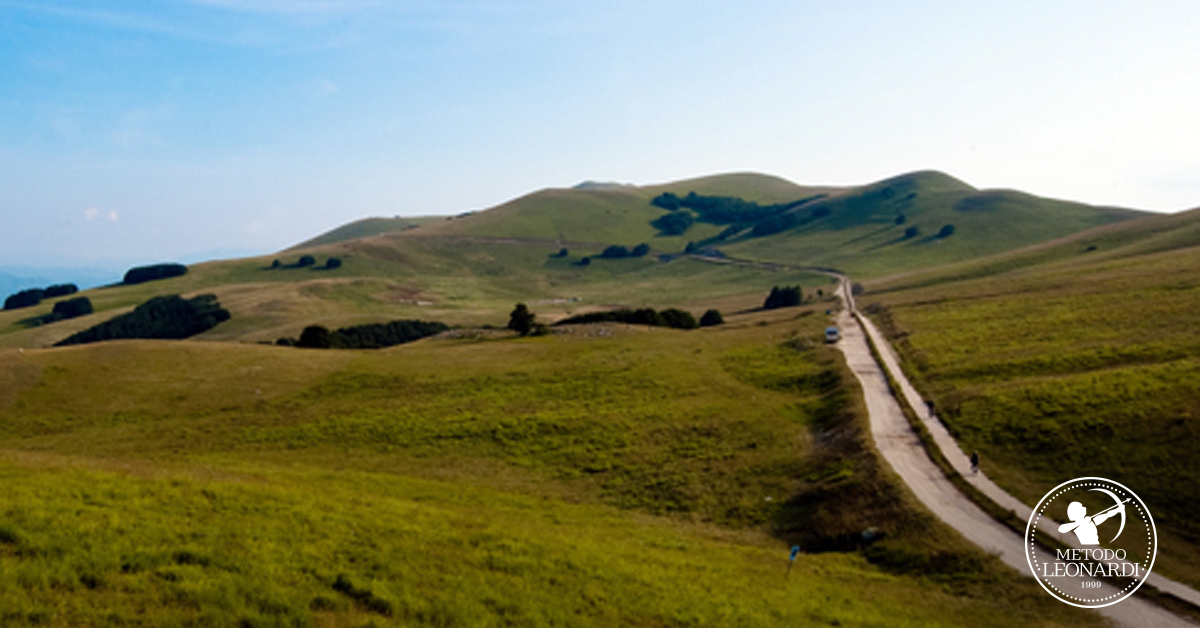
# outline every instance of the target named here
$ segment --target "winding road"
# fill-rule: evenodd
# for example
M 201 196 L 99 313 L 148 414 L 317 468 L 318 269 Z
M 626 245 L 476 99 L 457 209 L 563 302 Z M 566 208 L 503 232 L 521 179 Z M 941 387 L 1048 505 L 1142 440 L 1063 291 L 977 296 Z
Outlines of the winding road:
M 894 351 L 873 324 L 856 310 L 848 278 L 836 274 L 840 282 L 839 294 L 844 306 L 837 319 L 843 336 L 838 346 L 861 385 L 868 409 L 871 431 L 877 449 L 914 494 L 927 508 L 969 540 L 1027 576 L 1032 577 L 1025 555 L 1022 537 L 994 519 L 958 490 L 930 458 L 923 444 L 908 422 L 897 399 L 890 390 L 883 370 L 872 354 L 866 338 L 869 334 L 911 408 L 925 408 L 925 403 L 903 374 Z M 956 470 L 997 503 L 1027 519 L 1032 509 L 1002 490 L 983 474 L 971 475 L 965 454 L 939 421 L 931 418 L 925 421 L 937 444 Z M 1198 625 L 1138 597 L 1131 597 L 1117 604 L 1094 610 L 1119 625 L 1133 627 L 1194 627 Z M 1195 590 L 1153 574 L 1146 583 L 1195 604 L 1200 597 Z

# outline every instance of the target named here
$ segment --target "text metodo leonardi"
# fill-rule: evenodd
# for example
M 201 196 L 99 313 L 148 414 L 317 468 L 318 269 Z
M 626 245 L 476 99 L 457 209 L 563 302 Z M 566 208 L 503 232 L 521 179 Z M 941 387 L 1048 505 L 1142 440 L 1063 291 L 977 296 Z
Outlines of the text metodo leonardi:
M 1041 562 L 1042 576 L 1047 578 L 1062 577 L 1078 577 L 1082 575 L 1094 577 L 1128 577 L 1137 578 L 1141 576 L 1139 564 L 1126 561 L 1126 552 L 1122 549 L 1115 550 L 1107 549 L 1076 549 L 1056 550 L 1056 562 Z

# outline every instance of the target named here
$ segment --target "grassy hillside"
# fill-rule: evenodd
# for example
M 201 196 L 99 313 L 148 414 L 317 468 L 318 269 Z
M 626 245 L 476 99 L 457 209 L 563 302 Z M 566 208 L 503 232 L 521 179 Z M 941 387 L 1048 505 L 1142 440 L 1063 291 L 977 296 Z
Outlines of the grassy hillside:
M 306 325 L 344 326 L 402 318 L 425 318 L 463 325 L 502 325 L 514 302 L 529 301 L 545 306 L 543 317 L 551 320 L 599 307 L 684 306 L 697 314 L 710 307 L 753 308 L 772 285 L 792 282 L 818 289 L 827 281 L 820 277 L 737 268 L 717 268 L 691 259 L 660 260 L 683 250 L 688 242 L 712 239 L 728 226 L 698 222 L 681 236 L 661 236 L 649 222 L 665 213 L 649 201 L 661 192 L 737 197 L 767 205 L 826 195 L 793 211 L 803 213 L 823 208 L 829 215 L 770 237 L 739 237 L 716 245 L 731 255 L 801 265 L 837 267 L 858 278 L 938 265 L 1040 242 L 1133 214 L 1035 198 L 1012 192 L 980 192 L 942 173 L 922 172 L 856 188 L 802 187 L 777 177 L 747 173 L 714 176 L 648 187 L 594 185 L 536 192 L 489 210 L 443 219 L 368 219 L 344 226 L 276 256 L 195 265 L 187 277 L 129 287 L 123 286 L 86 291 L 97 312 L 91 316 L 37 328 L 36 321 L 54 305 L 0 313 L 0 346 L 31 348 L 49 345 L 160 294 L 214 292 L 234 317 L 203 337 L 210 340 L 265 341 L 296 335 Z M 632 247 L 645 241 L 652 253 L 641 259 L 601 260 L 594 257 L 611 243 Z M 303 254 L 315 255 L 319 265 L 333 255 L 345 262 L 338 270 L 289 267 Z M 931 237 L 944 224 L 955 224 L 957 231 L 947 239 Z M 914 225 L 922 231 L 918 237 L 903 239 L 903 230 Z M 569 253 L 564 259 L 551 256 L 565 246 Z M 578 264 L 586 256 L 595 260 L 589 267 Z M 899 213 L 907 217 L 904 225 L 894 224 Z M 270 269 L 276 258 L 286 267 Z
M 794 210 L 805 216 L 828 211 L 828 215 L 771 237 L 751 238 L 743 236 L 722 247 L 729 254 L 752 259 L 834 267 L 856 277 L 877 277 L 914 269 L 932 267 L 991 255 L 1054 239 L 1097 226 L 1140 216 L 1139 212 L 1045 199 L 1010 190 L 979 190 L 940 172 L 918 172 L 839 192 Z M 945 225 L 954 225 L 954 234 L 940 239 L 936 236 Z M 906 238 L 905 231 L 915 226 L 917 234 Z
M 0 352 L 0 473 L 7 491 L 0 509 L 0 613 L 6 625 L 693 625 L 1011 625 L 1070 625 L 1095 618 L 1057 602 L 914 509 L 866 446 L 861 413 L 835 352 L 818 341 L 825 319 L 811 308 L 732 316 L 726 327 L 690 332 L 609 326 L 535 339 L 438 339 L 380 352 L 320 352 L 218 343 L 123 342 L 53 350 Z M 796 541 L 810 549 L 846 549 L 803 556 L 787 576 L 786 548 Z M 865 527 L 876 526 L 884 539 L 858 552 L 853 541 Z
M 374 217 L 361 219 L 338 227 L 290 248 L 289 251 L 307 249 L 344 241 L 409 230 L 423 225 L 449 219 L 439 216 L 403 217 L 398 216 L 393 218 Z
M 1161 548 L 1156 568 L 1200 586 L 1200 472 L 1191 455 L 1200 448 L 1200 328 L 1195 324 L 1200 305 L 1200 210 L 1169 216 L 1154 216 L 1094 230 L 1025 251 L 872 284 L 864 301 L 885 306 L 876 315 L 895 339 L 918 386 L 935 399 L 949 427 L 967 448 L 981 451 L 986 468 L 1001 485 L 1031 504 L 1050 488 L 1071 477 L 1095 475 L 1126 483 L 1149 503 L 1158 526 Z
M 345 260 L 341 268 L 331 271 L 308 268 L 270 268 L 271 257 L 196 265 L 185 277 L 138 285 L 85 291 L 97 310 L 95 315 L 28 329 L 27 322 L 52 310 L 53 300 L 36 307 L 0 313 L 0 346 L 31 348 L 49 345 L 160 294 L 214 292 L 234 317 L 203 336 L 203 340 L 272 341 L 281 336 L 296 336 L 305 325 L 322 324 L 332 328 L 374 321 L 417 318 L 462 325 L 504 325 L 515 302 L 524 301 L 536 306 L 546 322 L 595 308 L 682 306 L 698 315 L 711 306 L 726 311 L 757 307 L 774 284 L 799 283 L 813 292 L 829 283 L 826 277 L 801 273 L 767 273 L 760 270 L 715 265 L 684 258 L 663 262 L 654 257 L 618 260 L 597 260 L 585 269 L 577 264 L 583 255 L 600 253 L 601 248 L 572 248 L 568 258 L 551 257 L 560 247 L 538 243 L 485 241 L 455 237 L 415 237 L 405 234 L 349 242 L 311 250 L 322 264 L 330 254 Z M 300 255 L 294 252 L 280 257 L 290 265 Z

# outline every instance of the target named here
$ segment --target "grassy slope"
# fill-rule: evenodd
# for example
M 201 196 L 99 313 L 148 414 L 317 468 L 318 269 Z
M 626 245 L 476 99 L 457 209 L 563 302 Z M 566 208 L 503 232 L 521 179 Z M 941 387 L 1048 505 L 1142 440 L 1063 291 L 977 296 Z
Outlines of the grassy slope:
M 289 250 L 301 250 L 349 240 L 403 231 L 447 219 L 440 216 L 398 217 L 391 218 L 374 217 L 361 219 L 338 227 L 290 248 Z
M 1192 457 L 1200 447 L 1200 330 L 1195 323 L 1200 306 L 1200 210 L 1169 216 L 1156 216 L 1086 232 L 1058 242 L 1001 257 L 898 278 L 872 285 L 865 302 L 885 303 L 883 317 L 919 384 L 944 410 L 947 423 L 966 448 L 980 450 L 988 470 L 1005 487 L 1031 504 L 1064 479 L 1097 474 L 1129 485 L 1151 505 L 1161 537 L 1158 569 L 1200 586 L 1200 473 Z
M 1142 215 L 1137 212 L 1045 199 L 1013 191 L 999 190 L 980 191 L 940 172 L 919 172 L 840 192 L 796 210 L 806 216 L 819 207 L 830 209 L 830 216 L 772 237 L 745 239 L 721 247 L 732 255 L 754 259 L 835 267 L 855 277 L 875 277 L 987 256 L 1050 240 L 1097 226 Z M 941 240 L 934 237 L 947 223 L 955 226 L 955 234 Z M 916 226 L 920 233 L 912 239 L 904 239 L 905 229 Z M 898 214 L 906 217 L 904 224 L 894 224 Z
M 823 317 L 788 310 L 736 316 L 727 327 L 691 332 L 586 327 L 573 334 L 526 340 L 433 340 L 383 352 L 321 352 L 212 343 L 123 342 L 45 351 L 0 352 L 4 423 L 0 431 L 0 473 L 7 490 L 0 512 L 0 613 L 6 625 L 163 624 L 329 625 L 776 625 L 795 622 L 852 625 L 1007 625 L 1016 617 L 1036 625 L 1068 625 L 1084 618 L 913 511 L 866 447 L 835 352 L 817 343 Z M 786 546 L 798 539 L 808 547 L 845 542 L 869 522 L 888 534 L 865 555 L 835 552 L 803 556 L 790 577 L 784 578 Z
M 195 265 L 187 277 L 137 286 L 87 291 L 98 312 L 90 317 L 27 330 L 33 319 L 51 310 L 52 302 L 24 310 L 0 313 L 0 347 L 44 347 L 159 294 L 215 292 L 234 318 L 203 338 L 214 340 L 270 341 L 318 323 L 334 327 L 398 318 L 434 318 L 453 324 L 500 324 L 515 301 L 560 302 L 560 307 L 545 311 L 545 318 L 561 317 L 587 307 L 683 305 L 698 312 L 724 300 L 741 296 L 740 308 L 778 282 L 820 286 L 825 280 L 803 275 L 771 276 L 745 269 L 718 269 L 690 260 L 656 262 L 658 254 L 679 252 L 688 242 L 715 235 L 724 227 L 699 223 L 683 236 L 659 237 L 648 222 L 663 213 L 648 202 L 662 191 L 740 196 L 769 204 L 828 192 L 831 217 L 785 234 L 733 243 L 725 248 L 739 256 L 842 268 L 860 276 L 938 264 L 1039 241 L 1129 214 L 1005 193 L 977 194 L 965 184 L 939 173 L 917 173 L 859 188 L 806 188 L 776 177 L 745 173 L 709 177 L 656 186 L 538 191 L 485 212 L 429 221 L 414 230 L 387 231 L 408 219 L 367 219 L 324 235 L 302 250 L 323 260 L 338 255 L 346 264 L 336 271 L 288 268 L 269 270 L 271 257 Z M 947 221 L 957 225 L 959 232 L 943 241 L 892 242 L 903 228 L 891 224 L 897 211 L 903 211 L 928 234 Z M 594 256 L 609 244 L 633 245 L 647 241 L 654 253 L 641 260 L 599 261 L 584 269 L 575 263 L 584 256 Z M 277 257 L 286 264 L 294 263 L 301 253 L 295 249 Z M 571 251 L 565 260 L 548 257 L 564 245 Z M 953 209 L 966 198 L 970 211 Z

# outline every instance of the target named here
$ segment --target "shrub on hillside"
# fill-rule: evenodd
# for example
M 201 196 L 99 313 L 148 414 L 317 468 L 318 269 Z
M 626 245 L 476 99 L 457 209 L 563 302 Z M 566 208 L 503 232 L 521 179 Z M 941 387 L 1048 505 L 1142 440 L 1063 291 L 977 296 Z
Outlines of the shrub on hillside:
M 680 203 L 680 199 L 676 194 L 669 192 L 665 192 L 652 199 L 651 204 L 660 208 L 672 211 L 677 210 L 681 207 Z
M 764 302 L 763 309 L 765 310 L 796 306 L 800 305 L 802 298 L 802 291 L 800 285 L 794 286 L 786 286 L 782 287 L 774 286 Z
M 910 239 L 915 238 L 919 233 L 919 229 L 916 225 L 906 228 L 904 235 L 904 239 Z
M 945 224 L 939 231 L 936 237 L 939 238 L 945 238 L 950 236 L 955 233 L 955 229 L 954 225 L 950 224 Z
M 630 252 L 627 247 L 619 245 L 610 245 L 601 253 L 600 257 L 607 259 L 620 259 L 630 257 Z
M 221 307 L 215 295 L 206 294 L 187 300 L 177 295 L 156 297 L 138 306 L 131 312 L 117 317 L 71 336 L 60 342 L 56 346 L 72 345 L 119 339 L 183 339 L 205 332 L 231 317 L 229 312 Z
M 659 312 L 659 316 L 662 322 L 665 326 L 677 329 L 694 329 L 700 326 L 692 314 L 686 311 L 675 308 L 670 308 Z
M 325 268 L 328 270 L 333 270 L 342 267 L 342 259 L 334 257 L 330 257 L 325 264 Z
M 304 328 L 295 346 L 303 348 L 326 349 L 333 347 L 333 337 L 330 331 L 325 327 L 318 325 L 313 325 Z
M 304 255 L 299 258 L 297 265 L 299 267 L 309 267 L 314 266 L 316 262 L 315 258 L 311 255 Z
M 46 288 L 44 298 L 54 298 L 71 295 L 77 293 L 79 290 L 77 285 L 68 283 L 69 284 L 60 284 L 52 285 Z
M 171 263 L 153 265 L 131 268 L 124 276 L 123 283 L 127 285 L 133 285 L 158 280 L 181 276 L 185 275 L 188 271 L 187 267 L 181 264 Z
M 895 218 L 894 225 L 903 225 L 907 220 L 905 214 L 900 214 Z
M 417 320 L 397 320 L 386 323 L 368 324 L 342 328 L 332 332 L 324 326 L 316 325 L 308 326 L 303 330 L 299 339 L 289 338 L 280 338 L 274 343 L 280 346 L 290 346 L 323 349 L 335 348 L 340 349 L 380 349 L 414 341 L 446 331 L 450 328 L 443 323 Z
M 715 309 L 708 309 L 702 316 L 699 322 L 700 327 L 708 327 L 725 324 L 723 317 L 719 311 Z
M 657 229 L 663 235 L 672 236 L 681 235 L 687 231 L 694 223 L 694 218 L 690 211 L 684 210 L 679 211 L 673 211 L 653 220 L 650 224 Z
M 584 257 L 579 260 L 578 265 L 584 267 L 589 266 L 592 262 L 591 257 Z
M 566 247 L 562 247 L 556 254 L 551 255 L 551 257 L 560 258 L 564 258 L 568 257 L 569 253 L 568 249 Z
M 644 308 L 633 310 L 625 308 L 617 310 L 581 314 L 559 321 L 554 325 L 588 324 L 610 322 L 641 325 L 669 327 L 681 329 L 693 329 L 699 326 L 694 317 L 688 312 L 673 308 L 658 312 L 651 308 Z
M 66 299 L 55 304 L 51 314 L 58 320 L 68 319 L 91 314 L 95 311 L 89 297 L 77 297 L 70 299 Z
M 641 243 L 636 246 L 630 251 L 630 257 L 643 257 L 650 252 L 650 246 L 646 243 Z
M 13 310 L 37 305 L 41 302 L 45 295 L 45 290 L 38 288 L 34 288 L 20 291 L 11 295 L 6 298 L 4 305 L 4 310 Z

